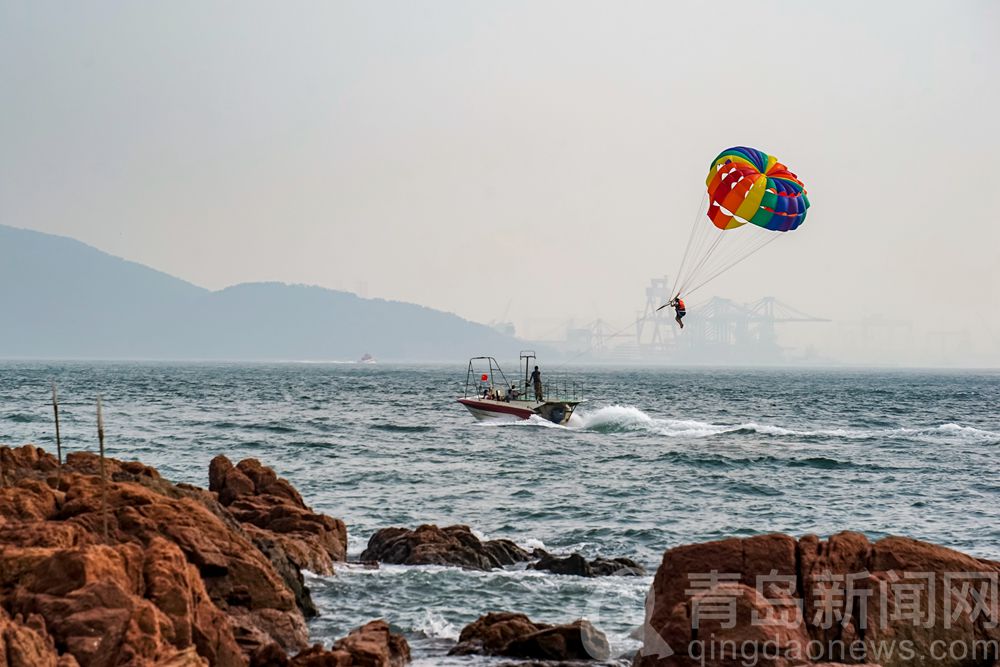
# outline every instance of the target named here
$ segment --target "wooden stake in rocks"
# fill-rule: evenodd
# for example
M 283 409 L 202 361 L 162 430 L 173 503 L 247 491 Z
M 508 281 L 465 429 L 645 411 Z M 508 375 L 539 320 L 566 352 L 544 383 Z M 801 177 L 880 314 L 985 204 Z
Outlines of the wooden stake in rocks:
M 61 480 L 61 441 L 57 389 L 54 380 L 52 383 L 52 404 L 54 413 L 55 425 L 55 433 L 57 448 L 57 487 Z
M 100 457 L 101 499 L 101 510 L 104 541 L 108 542 L 107 498 L 107 484 L 105 462 L 104 437 L 104 429 L 102 409 L 102 399 L 100 394 L 97 399 L 97 419 Z

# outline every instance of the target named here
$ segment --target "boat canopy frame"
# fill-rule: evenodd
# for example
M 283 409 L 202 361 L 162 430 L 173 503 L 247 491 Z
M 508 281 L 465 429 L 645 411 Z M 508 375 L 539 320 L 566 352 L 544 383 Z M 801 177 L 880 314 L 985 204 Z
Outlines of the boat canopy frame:
M 488 369 L 488 379 L 486 382 L 491 389 L 495 389 L 494 378 L 494 372 L 498 373 L 508 391 L 513 386 L 507 379 L 495 358 L 491 356 L 472 357 L 469 361 L 466 380 L 464 397 L 468 399 L 470 386 L 475 382 L 475 394 L 477 398 L 480 396 L 479 388 L 480 384 L 484 382 L 478 375 L 479 371 L 475 367 L 475 361 L 486 362 Z M 476 380 L 473 379 L 473 373 L 477 374 Z
M 487 386 L 492 390 L 496 389 L 495 374 L 499 374 L 500 384 L 507 393 L 516 388 L 521 391 L 517 384 L 511 382 L 505 375 L 496 359 L 491 356 L 479 356 L 470 358 L 467 371 L 464 394 L 464 398 L 469 398 L 469 390 L 473 388 L 474 396 L 479 399 L 482 395 L 482 387 Z M 576 382 L 569 383 L 564 380 L 560 381 L 557 379 L 553 381 L 543 381 L 543 394 L 551 401 L 570 401 L 575 403 L 580 401 L 580 393 Z M 531 386 L 530 379 L 530 363 L 536 356 L 534 350 L 522 350 L 519 355 L 519 366 L 522 362 L 524 366 L 523 396 L 527 396 Z M 488 381 L 483 381 L 480 376 L 480 371 L 488 369 Z M 486 368 L 482 368 L 483 363 L 478 370 L 475 362 L 485 362 Z

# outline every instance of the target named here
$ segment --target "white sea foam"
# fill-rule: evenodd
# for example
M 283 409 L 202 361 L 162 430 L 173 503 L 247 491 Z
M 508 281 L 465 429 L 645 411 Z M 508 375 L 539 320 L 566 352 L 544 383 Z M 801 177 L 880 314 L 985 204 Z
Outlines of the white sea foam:
M 952 423 L 948 423 L 937 426 L 920 428 L 902 428 L 889 430 L 887 434 L 905 437 L 911 437 L 930 442 L 945 444 L 949 443 L 988 444 L 1000 444 L 1000 433 Z
M 962 444 L 967 443 L 1000 444 L 1000 433 L 952 423 L 919 428 L 911 427 L 872 429 L 833 428 L 829 429 L 795 429 L 751 421 L 738 424 L 715 424 L 694 420 L 683 420 L 653 417 L 634 406 L 612 405 L 599 408 L 592 412 L 576 413 L 569 426 L 575 429 L 605 432 L 647 432 L 669 437 L 702 438 L 743 431 L 781 437 L 823 437 L 853 439 L 912 439 L 943 444 Z
M 524 548 L 528 550 L 540 549 L 548 551 L 547 547 L 542 540 L 534 538 L 527 538 L 520 542 L 520 545 Z
M 350 533 L 348 533 L 347 554 L 351 557 L 357 557 L 367 548 L 368 538 Z
M 470 532 L 478 539 L 483 542 L 490 541 L 488 540 L 494 539 L 486 533 L 479 529 L 474 526 L 470 526 Z
M 635 406 L 612 405 L 600 408 L 593 412 L 579 413 L 578 429 L 608 432 L 637 431 L 651 432 L 666 436 L 704 437 L 739 428 L 712 424 L 693 420 L 682 420 L 658 418 L 652 417 Z
M 448 621 L 440 614 L 427 610 L 423 618 L 416 623 L 414 629 L 418 632 L 429 638 L 442 639 L 447 639 L 457 641 L 460 634 L 460 629 L 454 624 Z

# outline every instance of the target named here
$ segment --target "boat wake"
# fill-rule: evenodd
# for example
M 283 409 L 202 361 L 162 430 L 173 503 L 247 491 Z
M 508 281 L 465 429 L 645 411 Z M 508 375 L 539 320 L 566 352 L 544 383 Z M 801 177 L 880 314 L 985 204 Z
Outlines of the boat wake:
M 882 439 L 912 439 L 939 444 L 1000 444 L 1000 433 L 952 423 L 923 427 L 909 427 L 870 429 L 857 428 L 795 429 L 753 422 L 734 424 L 716 424 L 694 420 L 683 420 L 653 417 L 633 406 L 611 405 L 589 412 L 581 411 L 574 414 L 567 427 L 558 427 L 602 433 L 644 432 L 668 437 L 689 438 L 702 438 L 743 434 L 754 434 L 777 437 L 816 438 L 835 438 L 855 440 Z M 538 420 L 539 425 L 556 426 L 542 420 Z

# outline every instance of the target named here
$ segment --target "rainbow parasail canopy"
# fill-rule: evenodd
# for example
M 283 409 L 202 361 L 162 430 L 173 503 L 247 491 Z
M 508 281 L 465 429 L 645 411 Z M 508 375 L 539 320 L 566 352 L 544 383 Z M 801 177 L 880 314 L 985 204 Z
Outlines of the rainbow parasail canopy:
M 768 230 L 784 232 L 794 230 L 804 221 L 809 204 L 804 185 L 788 168 L 774 157 L 756 149 L 747 147 L 734 147 L 722 151 L 712 163 L 706 181 L 709 204 L 707 215 L 715 226 L 722 230 L 734 229 L 749 223 Z

